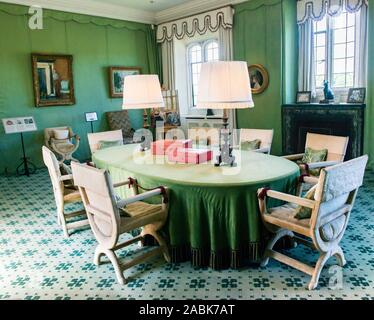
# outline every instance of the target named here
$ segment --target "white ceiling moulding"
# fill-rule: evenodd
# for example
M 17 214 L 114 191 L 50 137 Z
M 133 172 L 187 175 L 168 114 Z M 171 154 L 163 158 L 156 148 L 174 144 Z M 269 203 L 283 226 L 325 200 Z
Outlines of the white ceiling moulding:
M 2 2 L 30 6 L 37 5 L 43 8 L 80 14 L 96 16 L 115 19 L 152 24 L 156 24 L 155 15 L 153 12 L 131 8 L 121 5 L 116 5 L 105 3 L 105 1 L 100 2 L 88 0 L 1 0 L 0 2 Z
M 125 4 L 109 4 L 104 0 L 100 1 L 86 0 L 0 0 L 0 2 L 23 5 L 28 6 L 37 5 L 43 8 L 48 9 L 88 15 L 103 17 L 121 20 L 138 22 L 150 24 L 159 24 L 197 14 L 230 5 L 246 2 L 252 0 L 193 0 L 161 11 L 155 12 L 127 7 Z
M 156 23 L 159 24 L 176 20 L 182 18 L 205 12 L 222 7 L 229 5 L 233 5 L 249 1 L 251 0 L 203 0 L 205 1 L 199 0 L 194 0 L 157 12 L 155 16 Z

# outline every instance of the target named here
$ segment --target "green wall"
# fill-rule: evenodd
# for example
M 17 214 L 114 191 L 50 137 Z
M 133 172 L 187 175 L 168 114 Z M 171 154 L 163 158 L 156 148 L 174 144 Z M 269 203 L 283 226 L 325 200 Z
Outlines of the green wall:
M 28 8 L 21 6 L 0 4 L 0 118 L 23 116 L 34 116 L 39 130 L 24 135 L 27 148 L 27 154 L 38 167 L 42 166 L 41 149 L 43 142 L 43 128 L 50 127 L 68 125 L 72 126 L 75 132 L 81 136 L 81 145 L 75 156 L 82 160 L 89 158 L 89 150 L 87 142 L 87 134 L 90 130 L 90 126 L 84 120 L 84 113 L 90 111 L 98 111 L 99 121 L 95 123 L 95 130 L 100 131 L 107 129 L 104 112 L 121 109 L 121 99 L 113 99 L 109 98 L 107 66 L 140 66 L 143 73 L 156 72 L 154 36 L 150 25 L 66 13 L 46 10 L 44 14 L 44 30 L 29 30 L 28 25 Z M 74 59 L 73 65 L 76 105 L 70 106 L 35 108 L 32 82 L 31 61 L 30 54 L 34 52 L 72 54 Z M 6 169 L 12 173 L 21 156 L 20 136 L 16 134 L 6 135 L 0 127 L 0 174 Z M 132 126 L 136 129 L 142 126 L 142 111 L 129 111 Z
M 238 127 L 243 128 L 271 128 L 275 129 L 272 154 L 282 154 L 281 109 L 282 103 L 293 102 L 296 93 L 297 81 L 297 35 L 296 12 L 296 1 L 290 0 L 253 0 L 248 2 L 235 6 L 234 27 L 234 52 L 235 60 L 244 60 L 251 64 L 261 64 L 268 70 L 270 81 L 268 89 L 262 93 L 253 96 L 255 105 L 253 109 L 237 111 Z

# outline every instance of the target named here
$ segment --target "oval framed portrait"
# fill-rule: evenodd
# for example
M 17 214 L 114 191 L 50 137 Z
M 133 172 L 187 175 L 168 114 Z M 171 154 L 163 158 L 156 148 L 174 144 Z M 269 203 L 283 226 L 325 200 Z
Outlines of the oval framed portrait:
M 253 64 L 248 67 L 250 82 L 253 94 L 259 94 L 263 92 L 268 87 L 269 83 L 269 76 L 267 71 L 262 65 L 258 64 Z

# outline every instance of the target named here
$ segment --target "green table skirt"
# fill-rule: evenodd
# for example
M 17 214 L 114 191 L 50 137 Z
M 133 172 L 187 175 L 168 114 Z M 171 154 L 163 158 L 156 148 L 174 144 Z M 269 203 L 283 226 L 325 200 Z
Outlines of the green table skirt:
M 145 175 L 137 175 L 120 168 L 99 162 L 98 167 L 109 169 L 114 182 L 124 181 L 129 177 L 136 177 L 141 186 L 147 188 L 153 188 L 162 184 L 168 187 L 170 191 L 169 213 L 167 222 L 163 230 L 169 240 L 172 262 L 182 262 L 190 260 L 194 266 L 199 267 L 209 266 L 214 269 L 236 268 L 253 263 L 259 262 L 266 240 L 266 234 L 262 226 L 258 205 L 257 190 L 261 187 L 269 187 L 274 190 L 286 192 L 293 192 L 299 173 L 293 173 L 287 177 L 264 184 L 244 186 L 188 186 L 175 183 L 157 181 L 154 177 L 150 178 Z M 122 187 L 119 191 L 120 196 L 124 197 L 128 196 L 128 189 Z M 280 202 L 268 201 L 268 207 L 280 205 Z

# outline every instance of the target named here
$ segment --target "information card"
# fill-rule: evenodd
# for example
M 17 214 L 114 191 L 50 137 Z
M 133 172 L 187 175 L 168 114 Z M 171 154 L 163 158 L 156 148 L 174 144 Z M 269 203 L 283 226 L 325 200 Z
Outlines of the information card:
M 29 117 L 7 118 L 2 120 L 4 128 L 6 134 L 19 133 L 32 131 L 36 131 L 37 127 L 34 118 L 30 116 L 31 117 Z

